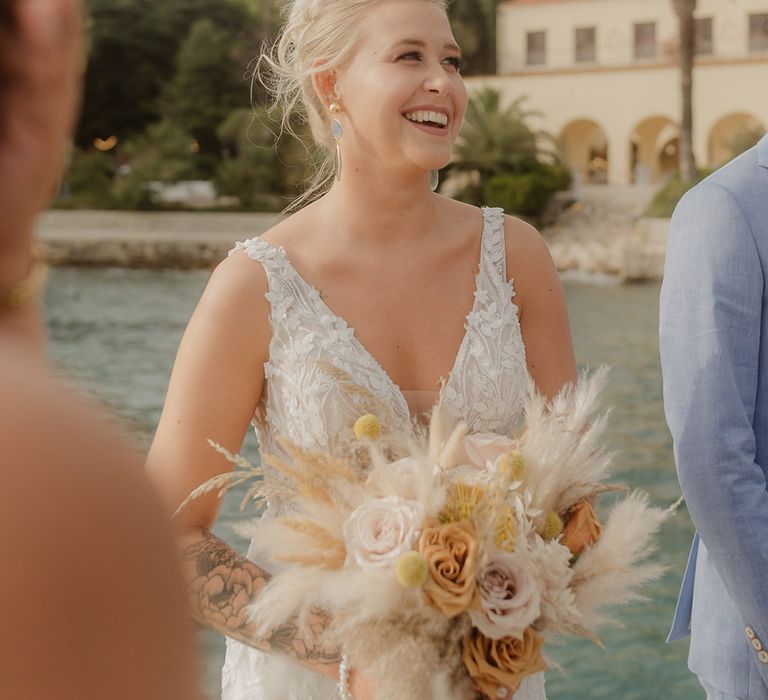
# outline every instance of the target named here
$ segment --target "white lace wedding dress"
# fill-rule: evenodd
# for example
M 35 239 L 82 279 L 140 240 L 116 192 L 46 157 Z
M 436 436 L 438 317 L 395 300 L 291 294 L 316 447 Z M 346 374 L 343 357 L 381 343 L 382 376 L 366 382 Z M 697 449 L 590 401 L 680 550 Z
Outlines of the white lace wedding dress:
M 265 393 L 253 423 L 262 451 L 280 453 L 273 439 L 280 434 L 307 448 L 338 449 L 341 441 L 349 439 L 350 429 L 359 416 L 370 411 L 363 397 L 342 391 L 338 381 L 317 365 L 323 359 L 343 370 L 375 396 L 393 407 L 395 420 L 404 428 L 410 427 L 413 411 L 404 393 L 356 337 L 353 329 L 327 306 L 316 289 L 306 282 L 291 265 L 284 250 L 256 237 L 238 244 L 232 252 L 244 250 L 249 257 L 262 264 L 268 277 L 272 335 L 265 371 Z M 445 410 L 468 423 L 470 431 L 512 432 L 519 418 L 528 382 L 525 355 L 512 282 L 507 280 L 502 209 L 484 208 L 480 263 L 473 308 L 466 318 L 466 332 L 443 391 Z M 332 700 L 338 697 L 334 683 L 272 654 L 268 655 L 228 638 L 225 664 L 222 671 L 222 700 Z M 525 679 L 514 698 L 518 700 L 545 700 L 543 673 Z M 286 504 L 271 502 L 264 518 L 282 511 Z M 260 558 L 252 545 L 248 556 L 269 570 L 270 564 Z

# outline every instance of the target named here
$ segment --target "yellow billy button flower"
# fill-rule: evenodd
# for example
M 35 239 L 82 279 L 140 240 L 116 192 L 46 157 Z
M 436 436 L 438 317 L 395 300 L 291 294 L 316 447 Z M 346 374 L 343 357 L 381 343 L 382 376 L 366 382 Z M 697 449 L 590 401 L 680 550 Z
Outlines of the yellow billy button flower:
M 499 459 L 498 464 L 498 469 L 501 474 L 508 477 L 513 481 L 518 481 L 522 478 L 524 471 L 524 460 L 522 454 L 517 450 L 505 452 Z
M 395 574 L 398 581 L 404 588 L 414 588 L 422 586 L 426 581 L 428 574 L 428 567 L 426 559 L 418 552 L 414 551 L 410 551 L 402 554 L 399 558 L 396 565 Z
M 366 414 L 359 417 L 354 424 L 354 431 L 355 437 L 359 440 L 375 440 L 381 435 L 382 427 L 380 419 L 376 415 L 370 414 Z
M 546 513 L 544 524 L 540 534 L 546 540 L 552 540 L 562 533 L 564 525 L 563 521 L 555 511 L 551 510 Z

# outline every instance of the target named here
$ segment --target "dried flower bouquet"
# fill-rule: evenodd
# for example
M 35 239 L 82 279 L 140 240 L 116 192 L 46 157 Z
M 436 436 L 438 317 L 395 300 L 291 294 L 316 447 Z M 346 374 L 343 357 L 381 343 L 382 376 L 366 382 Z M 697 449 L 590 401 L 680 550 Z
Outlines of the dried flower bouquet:
M 283 474 L 283 499 L 293 504 L 289 516 L 259 519 L 247 529 L 257 544 L 281 569 L 253 603 L 250 613 L 266 629 L 318 607 L 329 610 L 332 620 L 326 632 L 328 643 L 341 646 L 353 665 L 374 676 L 381 700 L 398 699 L 500 697 L 516 690 L 525 677 L 546 669 L 543 642 L 561 634 L 585 637 L 599 644 L 597 627 L 614 621 L 605 607 L 639 599 L 639 587 L 661 575 L 662 567 L 650 561 L 654 535 L 670 511 L 651 507 L 644 496 L 632 492 L 616 502 L 602 524 L 592 507 L 599 494 L 623 489 L 606 483 L 611 457 L 602 444 L 607 415 L 596 415 L 606 372 L 600 371 L 565 389 L 549 403 L 531 387 L 527 398 L 522 435 L 470 434 L 462 422 L 448 429 L 439 403 L 432 412 L 429 431 L 403 436 L 398 446 L 376 415 L 361 415 L 354 427 L 358 448 L 341 457 L 306 451 L 287 441 L 279 441 L 285 456 L 262 454 L 262 462 Z M 224 491 L 263 472 L 216 446 L 241 468 L 200 487 L 190 498 L 217 487 Z M 247 494 L 259 501 L 269 497 L 268 483 L 258 480 Z

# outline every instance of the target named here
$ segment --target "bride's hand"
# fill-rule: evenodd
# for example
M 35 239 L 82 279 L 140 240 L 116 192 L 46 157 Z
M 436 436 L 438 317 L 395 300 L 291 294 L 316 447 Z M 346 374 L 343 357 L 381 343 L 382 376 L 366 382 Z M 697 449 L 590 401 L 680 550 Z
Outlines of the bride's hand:
M 48 205 L 58 185 L 78 112 L 83 56 L 82 22 L 80 0 L 0 0 L 4 4 L 0 20 L 0 211 L 4 212 L 0 224 L 0 252 L 4 255 L 17 253 L 23 256 L 28 250 L 35 219 L 40 211 Z

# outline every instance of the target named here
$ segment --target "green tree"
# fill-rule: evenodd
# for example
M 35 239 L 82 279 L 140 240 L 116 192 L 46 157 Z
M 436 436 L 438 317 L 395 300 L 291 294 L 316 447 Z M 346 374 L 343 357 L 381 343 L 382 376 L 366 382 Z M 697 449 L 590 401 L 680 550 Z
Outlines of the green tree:
M 556 161 L 556 146 L 553 138 L 545 132 L 535 131 L 529 127 L 528 120 L 540 114 L 535 111 L 524 110 L 525 97 L 518 98 L 509 107 L 502 107 L 500 91 L 490 88 L 483 88 L 470 99 L 461 133 L 454 151 L 453 169 L 479 172 L 483 178 L 503 172 L 522 172 L 545 157 Z
M 494 74 L 496 70 L 496 13 L 501 0 L 456 0 L 449 5 L 449 14 L 456 39 L 461 47 L 466 64 L 464 73 L 468 75 L 489 74 Z
M 243 45 L 235 39 L 229 31 L 216 26 L 209 18 L 196 21 L 179 51 L 176 72 L 173 79 L 166 87 L 162 101 L 162 111 L 165 119 L 177 125 L 193 136 L 203 153 L 219 153 L 217 129 L 229 112 L 240 104 L 246 104 L 247 88 L 241 67 L 244 61 Z
M 214 180 L 218 192 L 222 195 L 236 196 L 245 208 L 281 209 L 298 194 L 309 173 L 310 165 L 310 156 L 297 139 L 289 135 L 277 136 L 278 116 L 269 114 L 267 108 L 261 107 L 254 111 L 241 109 L 231 113 L 219 128 L 218 134 L 225 148 L 227 155 L 218 167 Z M 304 134 L 307 126 L 297 123 L 292 125 L 297 134 Z
M 174 74 L 178 51 L 196 21 L 202 16 L 246 42 L 250 49 L 246 54 L 255 55 L 259 45 L 257 33 L 258 18 L 239 0 L 86 0 L 90 41 L 84 96 L 83 111 L 76 139 L 80 146 L 89 146 L 96 137 L 105 138 L 114 134 L 122 140 L 141 133 L 161 116 L 160 98 L 165 85 Z M 235 75 L 242 76 L 247 66 L 246 59 Z M 243 104 L 247 104 L 248 92 L 243 88 L 242 96 Z

